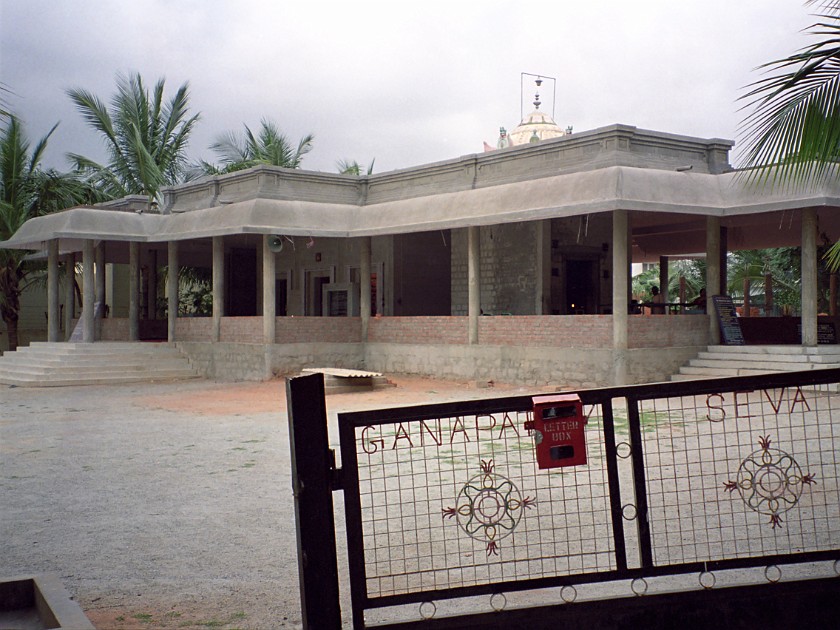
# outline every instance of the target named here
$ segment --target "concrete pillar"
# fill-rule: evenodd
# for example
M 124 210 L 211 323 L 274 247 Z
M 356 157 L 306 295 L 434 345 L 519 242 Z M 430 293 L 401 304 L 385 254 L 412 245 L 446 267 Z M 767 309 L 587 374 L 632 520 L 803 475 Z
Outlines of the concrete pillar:
M 268 247 L 273 235 L 267 234 L 262 236 L 262 305 L 263 327 L 263 339 L 265 344 L 274 344 L 275 340 L 276 317 L 275 274 L 276 265 L 274 252 Z
M 59 243 L 58 239 L 53 239 L 48 242 L 48 284 L 47 288 L 48 300 L 48 341 L 53 342 L 59 341 L 60 326 L 59 301 L 59 269 L 58 265 L 59 251 Z
M 65 256 L 65 293 L 64 302 L 65 306 L 64 313 L 64 320 L 65 340 L 68 340 L 72 332 L 73 324 L 73 320 L 75 313 L 75 254 L 71 253 Z
M 222 236 L 217 236 L 212 238 L 212 288 L 213 292 L 212 331 L 212 342 L 220 342 L 221 333 L 221 319 L 223 315 L 224 301 L 224 241 Z
M 157 281 L 158 261 L 158 254 L 157 250 L 149 250 L 148 255 L 148 270 L 147 279 L 148 279 L 146 296 L 147 302 L 146 317 L 151 320 L 157 319 L 157 305 L 158 285 Z
M 478 344 L 478 332 L 480 309 L 480 228 L 476 226 L 467 227 L 468 231 L 468 309 L 469 331 L 469 344 Z
M 138 242 L 129 242 L 129 341 L 139 341 L 139 302 L 140 296 L 139 275 L 140 271 L 139 258 L 140 247 Z
M 95 246 L 95 304 L 99 307 L 94 310 L 95 324 L 95 339 L 101 340 L 102 321 L 105 311 L 105 288 L 106 284 L 105 263 L 105 243 L 101 241 Z
M 176 341 L 176 326 L 178 311 L 179 266 L 178 257 L 178 241 L 169 241 L 167 244 L 167 264 L 168 268 L 167 281 L 168 332 L 167 337 L 169 343 Z
M 86 343 L 90 343 L 94 341 L 95 335 L 95 316 L 94 312 L 95 292 L 94 265 L 94 244 L 92 240 L 86 239 L 83 243 L 83 295 L 82 324 L 82 340 Z
M 802 211 L 801 239 L 802 243 L 801 254 L 801 322 L 802 338 L 801 342 L 803 346 L 818 346 L 818 275 L 817 264 L 818 260 L 817 243 L 817 214 L 815 208 L 807 208 Z
M 710 343 L 715 345 L 720 343 L 720 330 L 714 307 L 713 296 L 721 294 L 720 274 L 721 260 L 721 239 L 720 218 L 709 216 L 706 223 L 706 312 L 709 316 L 710 330 Z
M 629 295 L 628 288 L 630 271 L 629 228 L 628 214 L 626 210 L 617 210 L 613 214 L 612 301 L 614 372 L 614 385 L 624 385 L 629 383 L 628 360 Z
M 367 342 L 368 338 L 372 296 L 371 289 L 371 237 L 362 237 L 360 240 L 360 302 L 361 336 L 362 342 Z

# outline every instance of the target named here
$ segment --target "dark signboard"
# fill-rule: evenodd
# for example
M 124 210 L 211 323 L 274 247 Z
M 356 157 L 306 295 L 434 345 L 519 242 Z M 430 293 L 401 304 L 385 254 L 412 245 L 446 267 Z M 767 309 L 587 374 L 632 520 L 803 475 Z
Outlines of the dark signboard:
M 712 297 L 717 315 L 721 333 L 721 343 L 724 345 L 745 345 L 745 341 L 742 332 L 738 316 L 730 296 L 722 295 L 716 295 Z

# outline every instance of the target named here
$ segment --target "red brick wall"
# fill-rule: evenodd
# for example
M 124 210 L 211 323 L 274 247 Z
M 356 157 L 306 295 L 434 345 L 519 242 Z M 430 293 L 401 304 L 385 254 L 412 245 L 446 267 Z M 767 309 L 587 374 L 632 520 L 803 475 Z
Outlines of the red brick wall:
M 479 341 L 482 345 L 590 348 L 612 348 L 612 317 L 608 315 L 567 315 L 563 316 L 485 316 L 479 318 Z M 371 317 L 369 329 L 369 342 L 428 345 L 463 344 L 468 343 L 468 318 L 463 316 Z M 628 344 L 630 348 L 682 347 L 708 345 L 709 317 L 702 315 L 669 315 L 665 316 L 633 316 L 629 317 Z M 361 341 L 361 320 L 357 317 L 314 317 L 277 317 L 275 343 L 297 343 L 320 342 L 356 343 Z M 263 343 L 262 317 L 223 317 L 221 323 L 221 342 Z M 176 340 L 210 342 L 212 331 L 212 317 L 178 318 L 176 325 Z M 128 320 L 124 318 L 103 319 L 103 340 L 128 340 Z
M 607 315 L 567 315 L 563 316 L 487 316 L 479 318 L 479 343 L 489 345 L 534 346 L 572 347 L 577 348 L 610 348 L 612 344 L 612 317 Z
M 468 340 L 468 318 L 461 316 L 419 316 L 415 317 L 393 317 L 371 318 L 367 337 L 370 342 L 392 343 L 427 344 L 466 344 Z
M 361 319 L 357 317 L 349 317 L 294 316 L 276 318 L 275 343 L 328 342 L 352 343 L 361 341 Z M 261 318 L 255 318 L 260 320 L 259 329 L 261 342 L 262 329 Z
M 104 341 L 129 341 L 129 322 L 128 318 L 105 318 L 101 320 L 102 324 L 101 331 L 101 339 Z
M 212 318 L 208 317 L 179 317 L 176 321 L 175 339 L 178 341 L 188 341 L 207 342 L 211 341 L 212 335 Z
M 707 315 L 693 314 L 691 315 L 667 315 L 633 316 L 629 317 L 628 334 L 628 347 L 633 348 L 702 346 L 709 344 L 709 319 Z

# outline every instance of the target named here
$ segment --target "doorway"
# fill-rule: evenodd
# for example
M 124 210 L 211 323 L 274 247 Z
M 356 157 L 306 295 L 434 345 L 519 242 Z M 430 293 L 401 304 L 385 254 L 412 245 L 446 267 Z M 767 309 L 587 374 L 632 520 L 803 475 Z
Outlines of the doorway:
M 592 259 L 566 259 L 565 264 L 566 273 L 565 282 L 566 292 L 565 309 L 566 314 L 597 314 L 598 296 L 598 287 L 597 276 L 598 270 L 597 261 Z

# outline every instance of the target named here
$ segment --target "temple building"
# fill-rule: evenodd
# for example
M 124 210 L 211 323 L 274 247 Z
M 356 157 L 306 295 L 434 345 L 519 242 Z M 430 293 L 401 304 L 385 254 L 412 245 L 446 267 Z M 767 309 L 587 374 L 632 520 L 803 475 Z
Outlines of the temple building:
M 358 176 L 261 167 L 166 188 L 160 208 L 137 196 L 93 207 L 79 207 L 31 220 L 0 247 L 34 250 L 47 257 L 50 286 L 47 308 L 50 341 L 64 340 L 75 327 L 83 341 L 163 339 L 178 346 L 208 377 L 260 379 L 321 365 L 462 379 L 582 387 L 664 380 L 708 346 L 720 343 L 720 330 L 711 299 L 725 286 L 726 251 L 789 245 L 802 246 L 802 311 L 793 321 L 792 344 L 807 348 L 818 344 L 817 240 L 840 238 L 840 186 L 834 183 L 802 192 L 753 187 L 728 163 L 732 141 L 689 137 L 617 125 L 572 134 L 561 131 L 536 108 L 511 135 L 511 147 L 391 172 Z M 666 316 L 640 316 L 631 308 L 630 271 L 632 262 L 668 263 L 670 257 L 704 252 L 706 259 L 707 313 L 675 312 Z M 211 278 L 212 298 L 206 314 L 179 296 L 177 278 L 182 267 Z M 72 284 L 59 285 L 60 266 L 72 272 L 82 262 L 83 305 L 78 323 Z M 540 142 L 518 142 L 528 134 L 540 136 Z

